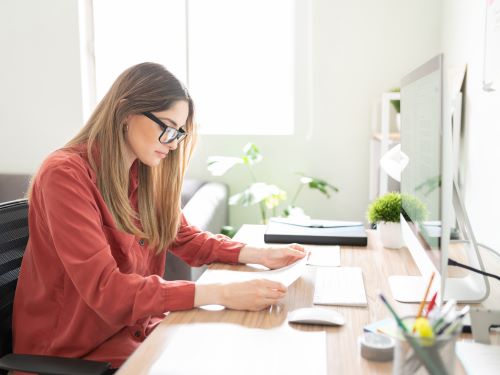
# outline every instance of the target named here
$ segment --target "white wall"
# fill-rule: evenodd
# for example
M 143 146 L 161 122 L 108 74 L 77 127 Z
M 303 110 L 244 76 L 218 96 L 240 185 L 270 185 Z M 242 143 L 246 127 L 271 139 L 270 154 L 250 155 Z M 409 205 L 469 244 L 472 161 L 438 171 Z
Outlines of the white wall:
M 266 159 L 255 170 L 263 181 L 277 184 L 293 195 L 297 186 L 297 171 L 326 179 L 341 189 L 329 201 L 316 192 L 304 191 L 298 202 L 312 217 L 362 220 L 368 203 L 369 146 L 372 107 L 382 92 L 399 85 L 400 77 L 440 51 L 441 2 L 434 0 L 388 0 L 370 1 L 296 0 L 299 17 L 297 28 L 297 56 L 296 135 L 283 137 L 259 136 L 202 136 L 189 172 L 191 176 L 227 181 L 233 193 L 241 191 L 249 181 L 245 170 L 234 170 L 222 178 L 212 178 L 206 170 L 206 158 L 210 155 L 238 155 L 245 144 L 251 140 L 260 147 Z M 2 52 L 0 63 L 0 123 L 2 134 L 0 141 L 0 172 L 33 172 L 46 154 L 65 143 L 82 125 L 82 113 L 77 0 L 1 0 L 0 5 L 0 37 Z M 247 222 L 258 222 L 257 208 L 242 208 L 238 206 L 231 209 L 232 223 L 237 226 Z M 258 111 L 258 102 L 248 109 Z M 311 19 L 307 25 L 308 11 Z
M 0 173 L 32 173 L 47 154 L 61 146 L 70 139 L 82 125 L 82 104 L 79 41 L 78 0 L 1 0 L 0 5 L 0 135 Z
M 466 177 L 465 182 L 465 203 L 477 240 L 495 248 L 500 249 L 500 236 L 498 236 L 498 228 L 500 221 L 500 170 L 498 166 L 500 159 L 500 91 L 488 93 L 482 90 L 485 14 L 485 2 L 474 0 L 445 0 L 443 10 L 443 42 L 445 57 L 445 65 L 448 71 L 457 74 L 452 76 L 455 80 L 459 78 L 459 73 L 467 64 L 467 80 L 465 118 L 466 135 L 465 162 Z
M 279 185 L 293 195 L 297 186 L 297 178 L 293 173 L 297 171 L 326 179 L 340 188 L 340 192 L 328 200 L 316 192 L 304 191 L 297 204 L 313 217 L 362 220 L 368 203 L 369 149 L 372 106 L 378 99 L 381 93 L 399 85 L 401 77 L 440 51 L 441 2 L 434 0 L 417 0 L 346 1 L 316 0 L 312 3 L 312 83 L 313 111 L 311 116 L 307 113 L 309 96 L 306 65 L 308 49 L 304 34 L 298 38 L 297 55 L 299 61 L 297 79 L 299 86 L 296 102 L 296 134 L 288 137 L 203 136 L 189 172 L 193 176 L 209 177 L 204 163 L 209 155 L 239 155 L 245 143 L 251 140 L 259 146 L 265 158 L 257 170 L 263 181 Z M 237 226 L 246 222 L 259 222 L 257 207 L 243 208 L 236 206 L 230 212 L 233 224 Z M 242 168 L 230 172 L 221 179 L 229 183 L 232 193 L 242 191 L 249 181 L 246 171 Z M 298 1 L 299 18 L 304 22 L 305 2 Z M 297 28 L 305 34 L 307 30 L 306 24 L 299 24 Z M 258 104 L 250 110 L 259 111 Z

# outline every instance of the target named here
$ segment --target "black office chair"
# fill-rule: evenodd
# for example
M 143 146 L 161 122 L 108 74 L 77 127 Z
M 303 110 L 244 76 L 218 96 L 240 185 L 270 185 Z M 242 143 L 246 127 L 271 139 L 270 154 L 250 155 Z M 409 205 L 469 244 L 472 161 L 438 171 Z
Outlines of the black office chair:
M 107 363 L 79 359 L 45 356 L 12 354 L 12 315 L 14 296 L 22 258 L 28 241 L 28 203 L 26 199 L 22 199 L 0 204 L 0 374 L 3 375 L 12 370 L 49 375 L 66 375 L 70 374 L 87 375 L 93 375 L 104 374 L 111 365 Z

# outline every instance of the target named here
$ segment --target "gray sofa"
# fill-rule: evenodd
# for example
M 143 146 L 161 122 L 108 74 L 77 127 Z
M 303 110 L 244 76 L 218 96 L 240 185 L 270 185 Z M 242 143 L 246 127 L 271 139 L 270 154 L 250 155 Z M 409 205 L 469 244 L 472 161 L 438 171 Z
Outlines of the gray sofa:
M 215 182 L 209 182 L 193 179 L 185 179 L 182 194 L 182 203 L 183 211 L 188 221 L 199 228 L 214 233 L 219 233 L 221 228 L 228 223 L 228 189 L 226 184 Z M 29 175 L 14 174 L 0 174 L 0 202 L 3 202 L 23 198 L 27 190 L 30 177 Z M 165 279 L 170 280 L 197 280 L 200 275 L 204 271 L 205 267 L 195 268 L 188 265 L 180 259 L 171 253 L 167 255 Z

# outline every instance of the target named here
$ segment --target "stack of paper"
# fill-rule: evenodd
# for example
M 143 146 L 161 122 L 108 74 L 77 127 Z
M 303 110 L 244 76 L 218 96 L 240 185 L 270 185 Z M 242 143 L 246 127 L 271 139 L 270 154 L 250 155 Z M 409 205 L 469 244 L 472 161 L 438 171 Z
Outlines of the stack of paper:
M 208 270 L 204 272 L 197 282 L 201 284 L 239 282 L 260 279 L 265 279 L 280 282 L 286 286 L 290 285 L 302 275 L 305 269 L 307 257 L 305 257 L 288 266 L 274 270 L 269 270 L 253 272 L 249 272 L 226 270 Z
M 162 354 L 153 365 L 150 371 L 150 375 L 185 375 L 214 374 L 223 375 L 227 374 L 252 375 L 258 374 L 265 375 L 300 375 L 304 374 L 327 375 L 326 338 L 325 331 L 312 332 L 308 331 L 274 329 L 252 329 L 237 325 L 221 323 L 204 324 L 177 326 L 169 343 Z
M 496 345 L 488 345 L 474 342 L 462 341 L 464 342 L 459 341 L 456 345 L 456 352 L 468 375 L 479 374 L 477 375 L 488 374 L 498 374 L 500 370 L 500 346 Z
M 307 262 L 308 265 L 319 266 L 328 266 L 335 267 L 340 266 L 340 246 L 320 245 L 306 245 L 305 247 L 306 251 L 311 252 Z

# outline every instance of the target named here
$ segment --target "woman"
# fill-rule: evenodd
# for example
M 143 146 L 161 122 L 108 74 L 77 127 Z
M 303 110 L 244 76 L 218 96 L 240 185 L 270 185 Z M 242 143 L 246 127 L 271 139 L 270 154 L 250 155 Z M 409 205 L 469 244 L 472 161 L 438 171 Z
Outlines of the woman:
M 232 309 L 259 310 L 275 303 L 285 295 L 286 287 L 279 283 L 265 280 L 226 284 L 199 285 L 188 281 L 166 281 L 162 278 L 167 248 L 194 267 L 216 261 L 232 263 L 259 263 L 273 269 L 287 265 L 304 256 L 303 248 L 298 245 L 283 246 L 276 249 L 251 247 L 222 236 L 202 232 L 188 223 L 180 211 L 180 198 L 183 175 L 191 153 L 195 131 L 193 103 L 184 86 L 160 64 L 144 63 L 132 67 L 121 74 L 98 106 L 86 125 L 64 148 L 53 153 L 45 160 L 32 183 L 29 196 L 29 240 L 23 260 L 15 298 L 13 320 L 14 352 L 75 357 L 111 362 L 113 368 L 119 367 L 163 318 L 165 312 L 188 309 L 207 304 L 220 304 Z

